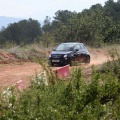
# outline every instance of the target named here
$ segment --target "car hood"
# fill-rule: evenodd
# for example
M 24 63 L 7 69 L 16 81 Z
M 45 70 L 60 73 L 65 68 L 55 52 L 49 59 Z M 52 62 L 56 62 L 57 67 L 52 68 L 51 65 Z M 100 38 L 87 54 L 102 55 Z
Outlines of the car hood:
M 65 54 L 69 54 L 73 52 L 71 51 L 53 51 L 50 53 L 54 55 L 55 54 L 60 54 L 64 55 Z

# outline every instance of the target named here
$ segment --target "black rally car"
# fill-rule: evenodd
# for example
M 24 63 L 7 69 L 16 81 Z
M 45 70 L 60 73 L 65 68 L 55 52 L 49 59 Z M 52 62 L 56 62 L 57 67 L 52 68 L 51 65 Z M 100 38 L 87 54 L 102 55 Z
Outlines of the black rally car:
M 84 45 L 83 43 L 73 42 L 66 42 L 68 43 L 63 43 L 59 45 L 50 53 L 49 58 L 49 59 L 51 66 L 54 66 L 54 64 L 64 65 L 68 64 L 72 65 L 72 61 L 79 61 L 85 63 L 90 63 L 90 55 L 88 51 Z

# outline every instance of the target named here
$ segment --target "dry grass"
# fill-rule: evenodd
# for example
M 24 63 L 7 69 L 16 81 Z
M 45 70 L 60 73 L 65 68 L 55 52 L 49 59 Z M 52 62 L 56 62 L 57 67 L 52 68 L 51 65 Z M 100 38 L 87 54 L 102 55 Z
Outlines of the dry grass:
M 27 45 L 20 47 L 22 46 L 18 46 L 6 47 L 2 49 L 0 49 L 0 52 L 6 52 L 15 54 L 17 58 L 26 60 L 35 61 L 36 59 L 43 60 L 41 59 L 45 60 L 45 59 L 47 60 L 50 53 L 53 49 L 53 47 L 46 48 L 42 45 L 40 44 L 36 44 L 36 43 L 34 44 Z M 108 52 L 112 52 L 110 51 L 114 52 L 116 48 L 116 52 L 117 51 L 120 51 L 120 45 L 116 44 L 112 45 L 105 45 L 100 48 L 89 48 L 91 47 L 87 46 L 88 51 L 96 58 L 95 53 L 96 55 L 96 51 L 98 55 L 99 52 L 99 54 L 106 53 L 111 54 Z M 120 54 L 119 52 L 118 53 Z
M 27 60 L 34 61 L 38 59 L 47 59 L 51 50 L 53 49 L 51 48 L 45 48 L 39 44 L 30 44 L 32 45 L 27 45 L 23 47 L 18 46 L 7 49 L 2 50 L 4 51 L 8 51 L 7 52 L 15 54 L 17 57 L 17 58 Z

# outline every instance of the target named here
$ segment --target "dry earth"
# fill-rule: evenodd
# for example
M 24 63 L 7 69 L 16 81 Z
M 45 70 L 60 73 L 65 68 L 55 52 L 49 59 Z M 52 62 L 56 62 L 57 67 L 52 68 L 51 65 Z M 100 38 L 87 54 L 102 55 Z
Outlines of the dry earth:
M 7 88 L 7 87 L 12 85 L 21 80 L 23 81 L 23 87 L 25 87 L 29 86 L 31 78 L 36 74 L 34 73 L 38 73 L 38 74 L 42 72 L 43 70 L 42 71 L 42 66 L 40 64 L 32 62 L 23 62 L 16 58 L 16 56 L 12 54 L 8 53 L 0 53 L 0 86 L 2 89 Z M 91 55 L 91 63 L 88 65 L 84 65 L 85 68 L 87 68 L 91 66 L 92 65 L 97 65 L 102 64 L 108 60 L 108 58 L 107 51 L 100 50 L 96 50 L 90 49 L 89 51 Z

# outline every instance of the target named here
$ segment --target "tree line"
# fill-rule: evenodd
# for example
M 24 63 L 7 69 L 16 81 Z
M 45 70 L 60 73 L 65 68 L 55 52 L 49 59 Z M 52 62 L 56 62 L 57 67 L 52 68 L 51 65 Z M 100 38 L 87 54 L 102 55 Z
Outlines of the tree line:
M 66 10 L 59 10 L 55 13 L 54 20 L 51 21 L 51 18 L 48 16 L 45 18 L 43 26 L 36 20 L 32 20 L 34 19 L 30 18 L 27 20 L 22 20 L 17 23 L 9 24 L 7 28 L 1 29 L 0 34 L 0 44 L 4 44 L 7 42 L 12 42 L 18 45 L 23 44 L 27 44 L 35 42 L 42 42 L 47 48 L 50 44 L 54 43 L 69 42 L 73 41 L 78 42 L 83 42 L 89 45 L 97 46 L 98 47 L 105 43 L 120 43 L 120 0 L 116 2 L 112 0 L 108 0 L 103 7 L 101 4 L 92 5 L 89 9 L 85 9 L 81 12 L 73 12 Z

